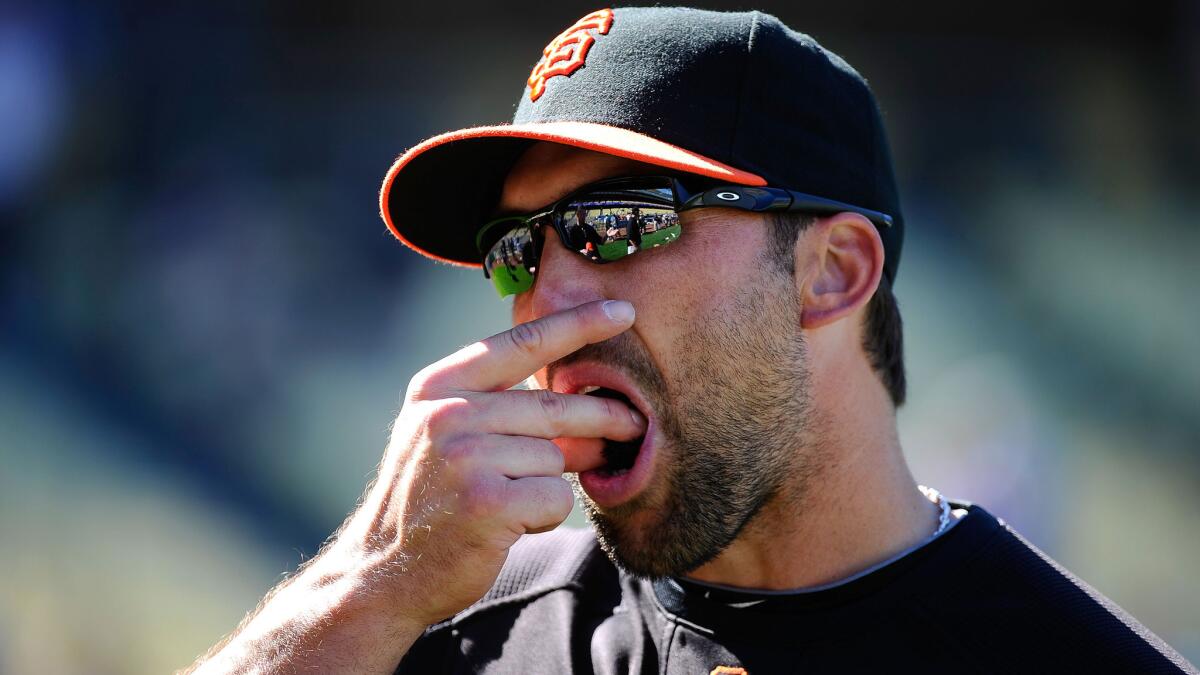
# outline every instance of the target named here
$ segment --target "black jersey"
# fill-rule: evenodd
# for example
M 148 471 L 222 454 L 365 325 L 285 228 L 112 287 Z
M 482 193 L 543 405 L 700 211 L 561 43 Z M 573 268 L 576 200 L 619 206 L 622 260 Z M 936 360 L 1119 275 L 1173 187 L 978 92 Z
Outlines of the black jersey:
M 513 549 L 493 589 L 474 606 L 426 630 L 399 666 L 398 673 L 640 673 L 644 674 L 777 673 L 1197 673 L 1195 668 L 1132 617 L 1043 554 L 981 507 L 971 505 L 966 516 L 942 536 L 898 559 L 848 581 L 817 590 L 789 593 L 758 593 L 721 589 L 684 580 L 643 581 L 620 572 L 599 548 L 590 530 L 564 530 L 523 537 Z

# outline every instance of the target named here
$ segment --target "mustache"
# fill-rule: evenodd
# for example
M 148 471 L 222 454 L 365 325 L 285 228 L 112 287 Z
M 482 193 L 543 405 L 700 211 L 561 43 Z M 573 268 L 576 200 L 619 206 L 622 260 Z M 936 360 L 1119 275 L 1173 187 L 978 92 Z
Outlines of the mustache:
M 548 386 L 553 387 L 555 376 L 560 369 L 575 364 L 589 362 L 602 364 L 619 370 L 629 377 L 656 404 L 665 399 L 667 389 L 665 380 L 644 347 L 627 331 L 601 342 L 590 344 L 562 358 L 547 365 L 546 375 Z

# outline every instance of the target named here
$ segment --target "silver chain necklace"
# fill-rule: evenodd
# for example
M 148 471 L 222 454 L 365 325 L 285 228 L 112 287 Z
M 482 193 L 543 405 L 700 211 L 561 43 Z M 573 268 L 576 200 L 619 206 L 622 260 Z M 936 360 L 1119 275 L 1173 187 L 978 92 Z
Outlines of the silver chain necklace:
M 940 512 L 938 526 L 932 536 L 935 538 L 944 532 L 949 527 L 951 520 L 951 508 L 948 500 L 938 490 L 922 485 L 917 485 L 918 488 L 925 497 L 939 507 Z

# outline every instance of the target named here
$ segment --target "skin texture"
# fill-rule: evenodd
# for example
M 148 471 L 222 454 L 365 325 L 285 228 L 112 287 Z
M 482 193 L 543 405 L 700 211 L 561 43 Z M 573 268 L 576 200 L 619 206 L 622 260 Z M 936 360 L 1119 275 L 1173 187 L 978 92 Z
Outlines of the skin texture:
M 769 255 L 771 217 L 728 209 L 702 209 L 681 214 L 684 233 L 676 243 L 605 265 L 593 265 L 550 240 L 545 245 L 535 286 L 513 300 L 514 325 L 601 297 L 627 299 L 638 309 L 639 319 L 630 331 L 551 365 L 536 375 L 540 387 L 553 388 L 555 371 L 579 361 L 596 360 L 622 369 L 651 401 L 659 430 L 652 485 L 630 502 L 605 510 L 582 494 L 581 498 L 604 546 L 617 563 L 641 575 L 685 574 L 700 580 L 750 588 L 789 589 L 830 582 L 853 573 L 921 541 L 933 530 L 934 511 L 916 490 L 899 448 L 892 404 L 861 348 L 862 315 L 882 273 L 883 249 L 874 226 L 859 215 L 845 213 L 817 220 L 797 241 L 791 276 Z M 528 151 L 510 172 L 502 194 L 500 212 L 530 212 L 580 186 L 604 178 L 662 171 L 627 159 L 543 143 Z M 560 438 L 560 448 L 588 448 L 596 442 Z
M 590 470 L 605 463 L 599 450 L 563 453 L 550 439 L 565 436 L 629 440 L 645 434 L 646 420 L 620 401 L 542 391 L 508 391 L 547 363 L 628 329 L 635 319 L 633 308 L 623 301 L 599 301 L 567 309 L 475 343 L 422 370 L 411 381 L 375 483 L 329 544 L 295 576 L 272 591 L 242 625 L 189 669 L 196 672 L 391 672 L 424 628 L 469 606 L 492 586 L 512 545 L 524 534 L 550 530 L 563 521 L 572 507 L 571 489 L 561 473 Z
M 559 526 L 571 508 L 571 488 L 561 472 L 585 472 L 604 466 L 604 439 L 625 441 L 648 435 L 655 457 L 645 488 L 622 503 L 588 509 L 606 548 L 617 562 L 642 575 L 683 574 L 699 580 L 756 589 L 794 589 L 841 579 L 923 541 L 935 530 L 936 510 L 916 489 L 899 448 L 892 403 L 861 348 L 862 315 L 881 274 L 883 255 L 878 233 L 863 217 L 846 213 L 816 220 L 797 240 L 790 275 L 765 253 L 771 246 L 767 217 L 724 209 L 703 209 L 683 214 L 680 240 L 607 265 L 596 265 L 547 241 L 534 287 L 513 301 L 514 328 L 462 349 L 413 376 L 374 484 L 320 554 L 271 592 L 237 629 L 188 669 L 197 672 L 391 672 L 425 627 L 470 606 L 490 588 L 517 538 Z M 540 143 L 519 159 L 504 188 L 500 211 L 530 212 L 585 184 L 608 177 L 660 171 L 622 158 Z M 648 408 L 650 422 L 620 401 L 552 391 L 555 377 L 589 360 L 619 370 L 637 387 Z M 532 376 L 542 391 L 509 391 Z
M 659 453 L 654 484 L 638 497 L 615 508 L 603 509 L 590 499 L 574 475 L 573 485 L 605 551 L 628 571 L 641 576 L 656 577 L 683 574 L 710 560 L 730 543 L 753 516 L 772 499 L 798 501 L 806 491 L 806 477 L 819 474 L 825 460 L 813 438 L 804 340 L 793 328 L 798 322 L 798 309 L 790 296 L 790 283 L 782 275 L 768 276 L 771 287 L 749 286 L 737 289 L 732 303 L 703 314 L 688 316 L 673 344 L 686 345 L 687 350 L 673 350 L 669 379 L 634 330 L 584 348 L 547 368 L 547 384 L 553 386 L 555 371 L 576 363 L 595 362 L 618 368 L 639 387 L 659 423 L 659 434 L 651 440 Z M 714 222 L 705 232 L 701 223 L 686 232 L 695 243 L 720 229 Z M 675 296 L 681 284 L 659 286 L 669 296 Z M 763 251 L 756 266 L 770 265 Z M 527 301 L 519 297 L 515 304 L 520 312 Z

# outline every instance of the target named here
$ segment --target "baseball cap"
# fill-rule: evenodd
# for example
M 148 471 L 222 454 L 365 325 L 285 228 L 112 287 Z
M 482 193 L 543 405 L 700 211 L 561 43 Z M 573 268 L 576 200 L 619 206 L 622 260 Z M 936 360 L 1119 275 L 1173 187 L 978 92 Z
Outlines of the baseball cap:
M 549 42 L 527 81 L 511 123 L 458 130 L 431 138 L 401 154 L 386 175 L 380 194 L 380 213 L 393 235 L 428 258 L 478 268 L 481 257 L 473 242 L 477 228 L 492 215 L 508 171 L 532 143 L 546 141 L 598 151 L 733 184 L 781 187 L 891 214 L 894 224 L 880 229 L 885 254 L 884 275 L 894 282 L 905 227 L 880 110 L 866 80 L 840 57 L 770 15 L 759 12 L 718 12 L 685 8 L 632 8 L 602 9 L 585 16 Z

